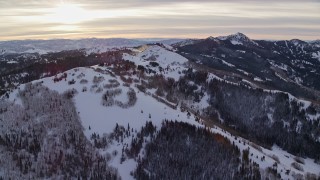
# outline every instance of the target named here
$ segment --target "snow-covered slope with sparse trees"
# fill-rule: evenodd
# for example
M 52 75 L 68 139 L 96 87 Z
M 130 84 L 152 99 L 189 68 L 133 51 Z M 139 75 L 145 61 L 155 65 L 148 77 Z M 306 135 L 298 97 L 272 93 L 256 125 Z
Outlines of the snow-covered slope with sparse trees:
M 0 148 L 1 154 L 0 177 L 6 179 L 80 178 L 85 179 L 154 179 L 163 178 L 194 179 L 191 177 L 237 179 L 299 179 L 318 178 L 320 174 L 319 155 L 317 149 L 320 140 L 319 125 L 320 114 L 316 102 L 296 97 L 290 93 L 272 89 L 261 85 L 260 81 L 243 78 L 239 81 L 240 76 L 206 68 L 187 59 L 185 55 L 177 53 L 174 47 L 161 44 L 151 44 L 103 53 L 94 52 L 90 55 L 72 51 L 46 56 L 56 69 L 51 69 L 44 65 L 37 71 L 47 74 L 28 83 L 15 83 L 1 98 L 0 107 Z M 227 39 L 246 41 L 255 47 L 255 42 L 238 34 L 233 36 L 220 37 L 220 40 Z M 75 62 L 80 64 L 87 67 L 76 67 Z M 30 78 L 27 73 L 25 82 Z

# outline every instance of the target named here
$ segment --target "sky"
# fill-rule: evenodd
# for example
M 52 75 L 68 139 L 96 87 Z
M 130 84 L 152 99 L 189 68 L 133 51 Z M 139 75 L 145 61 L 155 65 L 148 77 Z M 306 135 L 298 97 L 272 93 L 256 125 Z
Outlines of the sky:
M 7 40 L 40 39 L 54 39 L 59 38 L 70 39 L 89 38 L 93 37 L 100 38 L 111 38 L 115 37 L 130 38 L 205 38 L 211 36 L 221 36 L 241 32 L 253 39 L 268 39 L 272 40 L 283 39 L 292 39 L 296 38 L 304 40 L 311 40 L 320 39 L 320 0 L 206 0 L 0 0 L 0 41 Z

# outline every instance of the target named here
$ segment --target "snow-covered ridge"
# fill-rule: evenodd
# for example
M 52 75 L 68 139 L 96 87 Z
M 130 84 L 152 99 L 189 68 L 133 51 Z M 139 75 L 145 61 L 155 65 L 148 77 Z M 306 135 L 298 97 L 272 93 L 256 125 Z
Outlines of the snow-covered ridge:
M 62 93 L 69 89 L 74 89 L 78 92 L 74 98 L 75 103 L 86 135 L 88 139 L 93 132 L 103 135 L 111 132 L 117 123 L 126 127 L 129 122 L 131 127 L 138 129 L 145 124 L 146 121 L 151 120 L 159 127 L 163 118 L 170 119 L 186 122 L 200 126 L 204 126 L 195 122 L 194 117 L 189 117 L 184 113 L 169 107 L 161 103 L 153 97 L 155 89 L 150 90 L 146 93 L 141 92 L 136 86 L 141 78 L 134 75 L 128 75 L 124 78 L 133 78 L 135 83 L 129 85 L 121 77 L 112 75 L 111 69 L 107 67 L 102 67 L 94 66 L 89 68 L 76 68 L 65 72 L 67 77 L 57 82 L 54 81 L 54 77 L 41 79 L 33 82 L 41 82 L 45 86 Z M 310 159 L 303 159 L 304 163 L 302 166 L 305 171 L 300 171 L 291 167 L 291 164 L 295 162 L 294 156 L 274 146 L 272 150 L 262 148 L 242 138 L 236 138 L 222 129 L 212 126 L 210 130 L 221 134 L 234 142 L 242 150 L 249 148 L 252 155 L 251 160 L 258 163 L 262 169 L 273 166 L 274 163 L 279 161 L 277 168 L 278 172 L 281 172 L 281 177 L 287 179 L 292 179 L 292 175 L 297 173 L 302 174 L 309 172 L 317 174 L 320 167 Z M 122 58 L 133 62 L 137 65 L 149 68 L 155 72 L 154 74 L 161 74 L 167 77 L 171 77 L 176 80 L 181 76 L 180 73 L 187 68 L 185 65 L 188 60 L 181 56 L 171 51 L 169 47 L 163 47 L 155 45 L 147 45 L 140 48 L 130 48 L 134 53 L 124 54 Z M 106 106 L 102 99 L 109 88 L 115 91 L 121 89 L 121 93 L 115 93 L 113 99 L 119 102 L 127 103 L 129 96 L 129 92 L 133 89 L 137 97 L 137 101 L 134 106 L 123 108 L 116 103 Z M 119 163 L 121 157 L 119 155 L 112 158 L 110 162 L 112 166 L 117 167 L 123 179 L 132 179 L 129 172 L 136 167 L 136 162 L 131 159 L 127 160 L 123 163 Z M 121 145 L 113 143 L 110 149 L 104 149 L 101 153 L 111 152 L 114 150 L 121 151 Z M 17 104 L 21 104 L 18 97 L 13 95 L 16 91 L 9 97 Z M 209 73 L 208 80 L 213 79 L 224 80 L 219 77 Z M 202 99 L 198 106 L 205 105 L 207 99 Z M 310 107 L 310 102 L 304 102 L 304 108 Z M 65 73 L 61 73 L 56 76 L 61 77 Z M 289 175 L 285 173 L 290 170 Z M 207 95 L 203 98 L 210 98 Z M 290 96 L 290 101 L 294 98 Z M 264 161 L 260 160 L 264 156 Z M 19 87 L 23 88 L 24 84 Z
M 162 74 L 166 77 L 170 77 L 176 79 L 174 80 L 178 80 L 181 75 L 181 73 L 185 68 L 186 70 L 186 65 L 185 65 L 188 61 L 189 60 L 182 56 L 157 45 L 148 45 L 150 46 L 145 46 L 141 47 L 135 51 L 137 53 L 132 55 L 124 53 L 123 58 L 124 60 L 128 60 L 133 62 L 137 65 L 141 65 L 142 66 L 147 67 L 152 70 L 157 74 Z
M 125 82 L 118 76 L 112 75 L 110 69 L 106 67 L 93 66 L 88 68 L 76 68 L 57 75 L 56 77 L 65 77 L 59 81 L 55 81 L 55 76 L 37 80 L 31 83 L 40 83 L 44 86 L 56 91 L 62 93 L 70 89 L 74 89 L 78 92 L 74 97 L 74 102 L 80 118 L 85 134 L 88 139 L 94 132 L 101 135 L 111 133 L 116 124 L 127 127 L 128 123 L 134 129 L 139 129 L 148 121 L 152 121 L 155 126 L 160 127 L 163 119 L 175 120 L 189 123 L 193 125 L 204 127 L 200 119 L 200 123 L 196 122 L 194 116 L 188 116 L 186 112 L 182 112 L 178 109 L 173 109 L 158 101 L 148 94 L 140 91 L 135 87 L 135 83 L 124 86 Z M 308 172 L 315 174 L 319 174 L 320 165 L 316 164 L 310 159 L 302 159 L 305 163 L 301 165 L 304 170 L 304 173 L 291 167 L 291 164 L 295 162 L 295 156 L 288 153 L 275 146 L 270 150 L 262 148 L 247 140 L 233 135 L 218 127 L 212 126 L 210 131 L 220 134 L 227 138 L 242 150 L 246 149 L 250 149 L 250 159 L 258 164 L 262 170 L 272 166 L 277 162 L 276 167 L 282 178 L 289 179 L 293 179 L 292 175 L 297 174 L 304 174 Z M 131 87 L 136 94 L 137 100 L 134 106 L 127 108 L 122 108 L 118 106 L 104 106 L 102 102 L 103 95 L 109 88 L 114 89 L 120 88 L 123 92 L 114 98 L 124 102 L 128 99 L 127 93 Z M 136 166 L 137 162 L 132 159 L 128 159 L 120 163 L 121 153 L 111 158 L 109 165 L 118 168 L 120 174 L 123 179 L 133 179 L 130 173 Z M 101 154 L 110 153 L 116 150 L 120 153 L 122 146 L 115 142 L 105 149 L 101 150 Z M 18 105 L 22 105 L 19 99 L 17 88 L 10 96 L 10 100 Z M 150 50 L 161 50 L 153 46 Z M 129 144 L 130 138 L 123 141 Z M 23 89 L 25 85 L 22 85 L 18 88 Z M 138 80 L 137 76 L 130 77 Z

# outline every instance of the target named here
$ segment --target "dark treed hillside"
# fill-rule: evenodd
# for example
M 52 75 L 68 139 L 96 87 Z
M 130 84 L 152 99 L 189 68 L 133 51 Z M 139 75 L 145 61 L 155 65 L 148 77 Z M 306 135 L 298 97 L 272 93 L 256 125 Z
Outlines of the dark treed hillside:
M 229 140 L 218 134 L 211 133 L 203 128 L 198 128 L 187 123 L 167 121 L 164 121 L 162 126 L 159 132 L 154 132 L 154 128 L 150 124 L 145 127 L 147 132 L 152 132 L 144 135 L 151 135 L 153 137 L 150 143 L 147 144 L 145 150 L 145 157 L 138 161 L 138 166 L 134 174 L 137 179 L 187 179 L 261 179 L 258 166 L 245 161 L 246 160 L 240 158 L 240 152 Z

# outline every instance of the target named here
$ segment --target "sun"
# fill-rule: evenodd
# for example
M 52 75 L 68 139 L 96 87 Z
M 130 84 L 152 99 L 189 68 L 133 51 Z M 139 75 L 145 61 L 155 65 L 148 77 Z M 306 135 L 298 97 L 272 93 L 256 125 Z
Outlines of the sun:
M 88 19 L 88 15 L 87 11 L 77 4 L 72 4 L 62 3 L 51 9 L 48 19 L 51 21 L 64 24 L 74 24 L 82 22 Z

